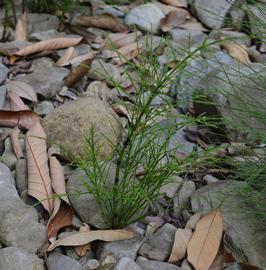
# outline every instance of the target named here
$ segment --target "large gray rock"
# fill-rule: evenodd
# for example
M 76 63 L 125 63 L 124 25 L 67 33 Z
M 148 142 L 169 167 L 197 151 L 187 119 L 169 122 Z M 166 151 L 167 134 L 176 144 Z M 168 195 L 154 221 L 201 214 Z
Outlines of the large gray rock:
M 114 270 L 142 270 L 142 269 L 139 265 L 135 263 L 135 261 L 127 257 L 124 257 L 120 259 L 114 268 Z
M 181 268 L 175 265 L 169 263 L 161 262 L 153 260 L 147 260 L 147 259 L 142 257 L 138 257 L 136 261 L 139 266 L 144 270 L 181 270 Z
M 89 135 L 92 127 L 93 126 L 96 138 L 94 138 L 100 151 L 100 156 L 104 158 L 112 156 L 113 150 L 111 144 L 116 145 L 118 142 L 120 135 L 121 128 L 115 114 L 110 107 L 104 104 L 101 100 L 88 97 L 84 97 L 63 105 L 59 107 L 43 119 L 42 123 L 49 140 L 66 148 L 73 156 L 84 156 L 85 152 L 85 137 Z
M 22 249 L 14 247 L 9 247 L 1 249 L 0 250 L 0 270 L 45 270 L 44 264 L 42 260 L 37 257 L 36 255 L 28 253 L 28 252 Z
M 65 68 L 61 67 L 56 67 L 53 61 L 49 58 L 44 57 L 34 60 L 33 59 L 31 70 L 32 68 L 33 72 L 29 74 L 16 76 L 16 79 L 23 81 L 31 85 L 37 93 L 46 98 L 50 98 L 60 91 L 64 84 L 64 78 L 69 74 L 69 70 Z
M 218 181 L 220 182 L 213 183 L 199 189 L 191 196 L 192 209 L 196 212 L 200 210 L 204 212 L 209 212 L 213 208 L 220 208 L 223 217 L 225 229 L 225 244 L 231 251 L 234 257 L 238 261 L 248 261 L 249 264 L 255 265 L 261 268 L 266 268 L 266 259 L 265 255 L 266 245 L 265 237 L 263 238 L 265 231 L 257 216 L 255 211 L 252 206 L 247 205 L 245 195 L 241 195 L 246 185 L 245 182 L 235 181 Z
M 166 224 L 148 239 L 147 239 L 141 247 L 139 251 L 139 254 L 144 257 L 145 257 L 159 261 L 163 261 L 167 259 L 169 256 L 173 246 L 174 238 L 175 233 L 177 229 L 176 227 L 168 223 L 166 223 Z
M 0 86 L 0 109 L 2 109 L 5 103 L 6 99 L 6 88 L 3 84 L 3 86 Z M 1 82 L 1 77 L 0 80 Z M 0 73 L 1 75 L 1 71 Z
M 9 69 L 7 67 L 0 63 L 0 83 L 6 80 L 7 75 L 9 71 Z
M 227 14 L 233 6 L 237 1 L 237 0 L 228 1 L 226 0 L 194 0 L 193 7 L 196 13 L 198 19 L 204 24 L 209 27 L 213 29 L 221 29 L 224 24 L 225 19 Z
M 153 33 L 158 33 L 160 30 L 160 21 L 164 16 L 164 14 L 161 9 L 154 4 L 148 3 L 150 4 L 146 4 L 138 6 L 132 9 L 127 15 L 125 19 L 126 24 L 131 26 L 135 25 L 142 30 L 147 31 Z
M 75 260 L 67 256 L 61 254 L 57 252 L 55 252 L 48 256 L 48 269 L 51 270 L 83 270 L 83 269 L 82 265 Z

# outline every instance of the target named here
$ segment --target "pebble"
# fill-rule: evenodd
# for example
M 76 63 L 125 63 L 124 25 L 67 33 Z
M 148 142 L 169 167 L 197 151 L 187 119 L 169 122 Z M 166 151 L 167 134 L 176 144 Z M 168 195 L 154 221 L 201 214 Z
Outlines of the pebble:
M 136 261 L 139 266 L 144 270 L 181 270 L 181 268 L 173 264 L 162 262 L 157 261 L 153 260 L 147 260 L 147 259 L 142 257 L 138 257 Z
M 48 269 L 51 270 L 83 270 L 82 266 L 75 260 L 67 256 L 61 254 L 57 252 L 54 252 L 50 254 L 48 258 Z
M 130 258 L 126 257 L 124 257 L 120 259 L 116 265 L 115 264 L 114 270 L 142 270 L 142 268 L 136 263 L 135 262 L 135 261 Z

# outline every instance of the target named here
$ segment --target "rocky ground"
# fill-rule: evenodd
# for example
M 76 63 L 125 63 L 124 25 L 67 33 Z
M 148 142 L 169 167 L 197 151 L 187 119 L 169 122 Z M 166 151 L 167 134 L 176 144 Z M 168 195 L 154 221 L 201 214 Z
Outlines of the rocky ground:
M 83 1 L 81 7 L 75 7 L 64 16 L 65 26 L 56 15 L 41 13 L 27 13 L 27 33 L 23 22 L 7 29 L 7 40 L 0 43 L 0 107 L 2 111 L 14 112 L 30 110 L 36 113 L 29 119 L 24 114 L 0 115 L 0 160 L 0 270 L 18 269 L 23 270 L 43 269 L 56 270 L 103 269 L 128 270 L 192 270 L 193 266 L 185 256 L 171 264 L 169 260 L 177 230 L 184 227 L 194 213 L 205 213 L 214 208 L 220 208 L 224 223 L 224 242 L 228 252 L 236 259 L 226 260 L 216 269 L 241 269 L 253 265 L 261 269 L 266 269 L 266 245 L 261 236 L 261 228 L 256 221 L 257 217 L 241 197 L 234 192 L 245 184 L 241 181 L 227 181 L 228 175 L 219 174 L 212 168 L 174 176 L 171 183 L 161 189 L 162 194 L 158 203 L 158 212 L 129 226 L 135 233 L 133 238 L 115 242 L 94 241 L 83 255 L 71 246 L 62 246 L 41 256 L 36 255 L 47 239 L 47 226 L 49 205 L 33 207 L 36 202 L 32 197 L 38 198 L 30 185 L 34 172 L 29 173 L 30 167 L 29 147 L 35 143 L 27 141 L 25 130 L 31 130 L 36 114 L 40 116 L 43 129 L 49 141 L 67 146 L 75 156 L 83 153 L 82 140 L 92 125 L 103 134 L 101 153 L 102 157 L 111 157 L 112 151 L 109 140 L 115 145 L 121 140 L 121 126 L 128 124 L 129 117 L 118 105 L 123 96 L 116 86 L 117 82 L 132 97 L 138 95 L 133 81 L 128 79 L 126 71 L 127 61 L 135 62 L 140 53 L 150 50 L 158 55 L 157 61 L 161 67 L 169 64 L 169 71 L 192 50 L 202 45 L 204 40 L 209 42 L 234 37 L 234 42 L 215 43 L 204 50 L 179 73 L 164 94 L 154 101 L 154 108 L 164 108 L 164 99 L 179 100 L 178 105 L 172 107 L 177 119 L 180 114 L 189 112 L 195 115 L 205 112 L 210 116 L 215 112 L 239 123 L 233 128 L 229 125 L 224 127 L 225 132 L 218 141 L 225 142 L 225 154 L 236 160 L 247 159 L 229 143 L 242 142 L 244 129 L 246 138 L 252 138 L 252 130 L 258 127 L 262 129 L 266 127 L 252 118 L 246 118 L 244 123 L 239 121 L 231 107 L 242 109 L 238 99 L 229 98 L 212 89 L 223 89 L 229 94 L 240 93 L 244 103 L 256 106 L 258 99 L 263 105 L 259 108 L 265 112 L 266 94 L 262 83 L 253 80 L 254 70 L 261 75 L 265 74 L 266 44 L 259 38 L 265 29 L 255 21 L 254 14 L 266 24 L 265 14 L 255 5 L 246 1 L 186 0 L 126 4 L 122 3 L 110 5 L 99 0 Z M 99 213 L 95 198 L 89 194 L 70 197 L 66 204 L 71 205 L 74 213 L 72 222 L 57 235 L 59 239 L 72 232 L 78 231 L 83 223 L 87 223 L 94 229 L 105 229 L 105 225 Z M 210 141 L 206 140 L 209 130 L 194 127 L 189 133 L 185 128 L 177 130 L 171 141 L 173 145 L 182 144 L 176 154 L 180 158 L 188 157 L 195 149 L 205 149 Z M 79 184 L 80 171 L 71 169 L 67 162 L 62 162 L 67 193 L 82 188 Z M 29 53 L 18 50 L 35 43 L 60 37 L 72 39 L 65 47 L 61 43 Z M 200 91 L 209 95 L 216 106 L 191 104 L 192 97 Z M 109 36 L 114 42 L 126 61 L 121 60 L 105 43 Z M 77 78 L 72 79 L 74 69 L 81 67 L 80 63 L 90 64 L 90 69 Z M 102 16 L 108 14 L 106 22 L 92 22 L 79 16 Z M 22 15 L 21 3 L 17 2 L 15 7 L 17 19 Z M 0 22 L 4 22 L 4 10 L 0 5 Z M 247 154 L 249 159 L 257 159 L 253 151 Z M 134 82 L 138 82 L 140 74 L 133 73 Z M 5 30 L 0 23 L 0 37 Z M 263 148 L 258 148 L 256 154 L 261 154 Z M 22 130 L 19 135 L 15 131 L 18 127 Z M 152 44 L 150 49 L 147 45 L 147 39 Z M 246 126 L 251 126 L 250 132 L 246 130 Z M 265 1 L 261 0 L 261 5 L 266 5 Z M 258 97 L 255 101 L 250 97 Z M 245 214 L 240 209 L 246 209 Z

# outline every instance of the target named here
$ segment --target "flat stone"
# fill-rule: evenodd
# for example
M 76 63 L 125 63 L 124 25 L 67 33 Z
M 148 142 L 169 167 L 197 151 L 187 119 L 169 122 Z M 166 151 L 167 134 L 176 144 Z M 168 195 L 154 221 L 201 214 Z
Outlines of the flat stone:
M 30 35 L 30 40 L 34 40 L 41 41 L 50 39 L 55 38 L 63 37 L 67 35 L 63 32 L 58 32 L 58 31 L 54 29 L 50 29 L 50 30 L 39 32 L 35 32 L 31 34 Z
M 146 4 L 138 6 L 132 9 L 126 16 L 125 21 L 127 25 L 131 26 L 135 25 L 142 30 L 150 32 L 155 34 L 160 32 L 160 21 L 163 17 L 164 19 L 164 14 L 161 9 L 154 4 L 148 3 L 150 4 Z
M 142 270 L 142 268 L 136 263 L 135 262 L 135 261 L 130 258 L 126 257 L 124 257 L 120 259 L 116 265 L 115 264 L 114 270 Z
M 59 107 L 45 117 L 42 122 L 45 131 L 48 137 L 51 141 L 64 147 L 72 154 L 67 156 L 71 159 L 71 155 L 78 156 L 86 156 L 84 148 L 85 144 L 85 137 L 91 134 L 90 133 L 93 125 L 100 157 L 105 158 L 112 156 L 113 152 L 112 144 L 117 145 L 120 136 L 121 128 L 116 115 L 111 108 L 100 100 L 89 97 L 83 97 L 81 98 L 70 102 Z
M 25 190 L 27 190 L 28 186 L 27 168 L 27 163 L 25 159 L 20 159 L 18 160 L 17 160 L 15 168 L 15 176 L 16 186 L 19 193 L 19 194 Z
M 169 256 L 172 249 L 173 244 L 174 240 L 174 236 L 177 229 L 176 227 L 168 223 L 167 223 L 154 234 L 144 242 L 139 251 L 139 254 L 144 257 L 145 257 L 159 261 L 163 261 L 167 259 Z
M 55 109 L 52 103 L 48 101 L 43 101 L 39 103 L 38 103 L 35 108 L 34 111 L 40 115 L 41 116 L 45 116 L 50 113 Z
M 265 238 L 262 237 L 265 231 L 263 225 L 259 222 L 258 217 L 252 206 L 247 205 L 246 200 L 240 192 L 246 187 L 246 182 L 236 181 L 224 181 L 220 180 L 220 181 L 203 187 L 194 192 L 191 198 L 192 209 L 196 212 L 200 210 L 205 213 L 209 212 L 212 208 L 220 208 L 223 217 L 225 229 L 225 244 L 230 250 L 237 261 L 247 262 L 263 269 L 266 267 L 266 256 L 265 258 L 266 243 Z
M 6 80 L 8 72 L 9 72 L 9 69 L 4 65 L 0 63 L 0 83 Z M 1 89 L 5 91 L 5 88 L 1 87 Z
M 16 247 L 5 247 L 7 248 L 0 249 L 0 270 L 45 270 L 44 264 L 43 261 L 33 254 L 31 254 L 24 250 Z
M 161 188 L 160 191 L 161 193 L 166 195 L 169 198 L 174 198 L 175 195 L 179 188 L 181 187 L 184 180 L 180 177 L 176 175 L 174 175 L 169 179 L 169 183 L 168 183 Z
M 61 254 L 57 252 L 53 252 L 55 253 L 50 254 L 48 258 L 48 269 L 51 270 L 83 270 L 83 267 L 75 260 L 67 256 Z
M 54 62 L 49 58 L 43 57 L 32 61 L 32 65 L 31 68 L 33 72 L 29 74 L 16 76 L 16 79 L 23 81 L 31 85 L 38 94 L 46 98 L 50 98 L 60 91 L 64 84 L 64 78 L 69 74 L 69 70 L 65 68 L 61 67 L 55 67 Z
M 147 259 L 142 257 L 138 257 L 136 261 L 139 266 L 144 270 L 181 270 L 181 268 L 173 264 L 162 262 L 157 261 L 153 260 L 147 260 Z
M 1 86 L 0 87 L 0 109 L 3 109 L 6 99 L 6 89 L 5 85 Z M 1 82 L 1 77 L 0 80 Z M 1 74 L 1 70 L 0 73 Z M 0 75 L 1 76 L 3 75 Z

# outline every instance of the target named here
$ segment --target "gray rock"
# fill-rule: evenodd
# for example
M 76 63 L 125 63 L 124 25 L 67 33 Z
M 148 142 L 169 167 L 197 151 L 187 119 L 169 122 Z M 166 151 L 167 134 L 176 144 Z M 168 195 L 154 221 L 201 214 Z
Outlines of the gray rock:
M 192 266 L 191 266 L 187 260 L 188 259 L 184 259 L 182 262 L 181 267 L 182 270 L 193 270 Z
M 0 270 L 45 270 L 44 264 L 42 260 L 37 257 L 36 255 L 28 253 L 28 252 L 22 249 L 14 247 L 9 247 L 1 249 L 0 250 Z
M 130 258 L 126 257 L 124 257 L 120 259 L 114 268 L 114 270 L 142 270 L 142 269 L 139 265 L 135 263 L 135 261 Z
M 126 257 L 135 260 L 137 253 L 141 246 L 143 242 L 143 238 L 142 238 L 138 236 L 134 238 L 127 240 L 112 242 L 109 243 L 105 242 L 102 243 L 98 246 L 96 254 L 99 260 L 102 261 L 108 255 L 112 255 L 119 259 Z
M 13 148 L 11 143 L 11 139 L 9 137 L 5 139 L 4 145 L 5 149 L 4 152 L 0 158 L 1 162 L 2 162 L 11 169 L 11 170 L 15 168 L 15 165 L 17 161 L 17 158 L 13 151 Z
M 8 72 L 9 72 L 9 69 L 7 67 L 0 63 L 0 83 L 6 80 Z
M 182 184 L 184 180 L 180 177 L 176 175 L 174 175 L 169 179 L 169 183 L 163 186 L 160 190 L 161 193 L 166 195 L 169 198 L 173 198 L 176 193 L 182 185 Z
M 30 40 L 34 40 L 41 41 L 50 39 L 54 38 L 63 37 L 67 35 L 63 32 L 58 32 L 58 31 L 54 29 L 51 29 L 46 31 L 40 32 L 35 32 L 31 34 L 30 35 Z
M 139 254 L 150 259 L 159 260 L 157 261 L 162 261 L 166 260 L 169 256 L 172 249 L 173 244 L 174 240 L 174 236 L 177 229 L 176 227 L 168 223 L 166 223 L 166 224 L 148 239 L 147 239 L 141 247 L 139 251 Z
M 147 260 L 147 259 L 142 257 L 138 257 L 136 263 L 144 270 L 181 270 L 181 268 L 172 264 L 163 262 L 161 262 L 153 260 Z
M 54 110 L 54 107 L 52 103 L 48 101 L 42 101 L 42 102 L 37 104 L 34 110 L 37 113 L 41 116 L 45 116 L 50 113 Z
M 69 70 L 65 68 L 59 67 L 55 67 L 54 62 L 49 58 L 45 57 L 33 60 L 31 70 L 32 68 L 33 72 L 24 76 L 22 75 L 17 76 L 16 78 L 29 84 L 35 89 L 37 93 L 46 98 L 50 98 L 60 91 L 64 83 L 64 78 L 69 74 Z
M 229 1 L 225 0 L 219 0 L 221 1 L 213 0 L 194 0 L 193 7 L 196 13 L 198 19 L 204 24 L 209 27 L 213 29 L 221 29 L 224 24 L 225 19 L 227 14 L 235 3 L 238 1 L 236 0 Z
M 59 19 L 55 16 L 49 14 L 39 13 L 28 13 L 28 33 L 30 33 L 43 32 L 48 30 L 53 29 L 57 30 L 59 27 L 59 23 L 60 23 Z
M 185 181 L 178 192 L 175 198 L 174 199 L 174 212 L 176 217 L 179 217 L 181 214 L 184 208 L 188 208 L 188 204 L 189 198 L 196 189 L 195 183 L 191 181 Z
M 98 261 L 95 259 L 91 259 L 89 260 L 83 265 L 83 269 L 86 270 L 90 270 L 97 269 L 100 265 L 99 261 Z
M 0 109 L 3 109 L 4 103 L 5 105 L 6 97 L 6 89 L 5 85 L 1 86 L 0 87 Z M 1 74 L 0 76 L 2 76 L 1 66 L 0 69 L 0 74 Z M 1 83 L 1 79 L 0 77 L 0 81 Z
M 227 264 L 225 268 L 223 269 L 226 270 L 243 270 L 243 269 L 238 263 L 235 262 Z
M 67 256 L 61 254 L 57 252 L 53 252 L 55 253 L 50 254 L 48 258 L 48 269 L 51 270 L 63 270 L 61 269 L 68 270 L 83 270 L 82 266 L 75 260 Z
M 195 212 L 201 210 L 204 212 L 208 212 L 213 208 L 220 208 L 223 217 L 225 229 L 225 244 L 237 261 L 246 261 L 261 268 L 266 268 L 266 260 L 265 256 L 266 244 L 265 240 L 262 236 L 264 231 L 263 226 L 259 221 L 255 211 L 252 206 L 247 205 L 245 195 L 241 195 L 241 192 L 246 186 L 245 182 L 235 181 L 220 181 L 201 188 L 196 191 L 191 197 L 191 205 Z
M 160 20 L 164 17 L 164 13 L 162 12 L 160 8 L 153 4 L 148 3 L 150 4 L 146 4 L 138 6 L 132 9 L 126 16 L 125 20 L 126 24 L 131 26 L 135 25 L 142 30 L 147 31 L 153 33 L 158 33 L 160 30 Z
M 110 144 L 110 140 L 114 146 L 117 144 L 120 136 L 121 129 L 115 113 L 113 112 L 111 108 L 104 104 L 101 100 L 88 97 L 84 97 L 66 104 L 59 107 L 43 119 L 42 123 L 49 139 L 54 142 L 66 148 L 73 156 L 80 156 L 85 155 L 84 149 L 85 137 L 89 135 L 93 125 L 95 132 L 95 140 L 99 139 L 97 145 L 99 148 L 100 156 L 104 158 L 112 156 L 113 152 L 112 146 Z
M 121 77 L 119 69 L 114 65 L 109 63 L 107 63 L 99 59 L 95 59 L 92 63 L 90 68 L 88 72 L 88 77 L 95 80 L 105 80 L 108 85 L 113 86 L 117 83 L 120 83 L 121 81 Z
M 207 185 L 213 183 L 217 182 L 218 181 L 220 180 L 218 179 L 212 175 L 208 174 L 206 174 L 203 178 L 203 180 Z
M 19 194 L 25 190 L 27 190 L 28 186 L 27 169 L 27 164 L 26 159 L 18 159 L 16 163 L 15 174 L 15 178 L 17 190 L 18 190 Z

